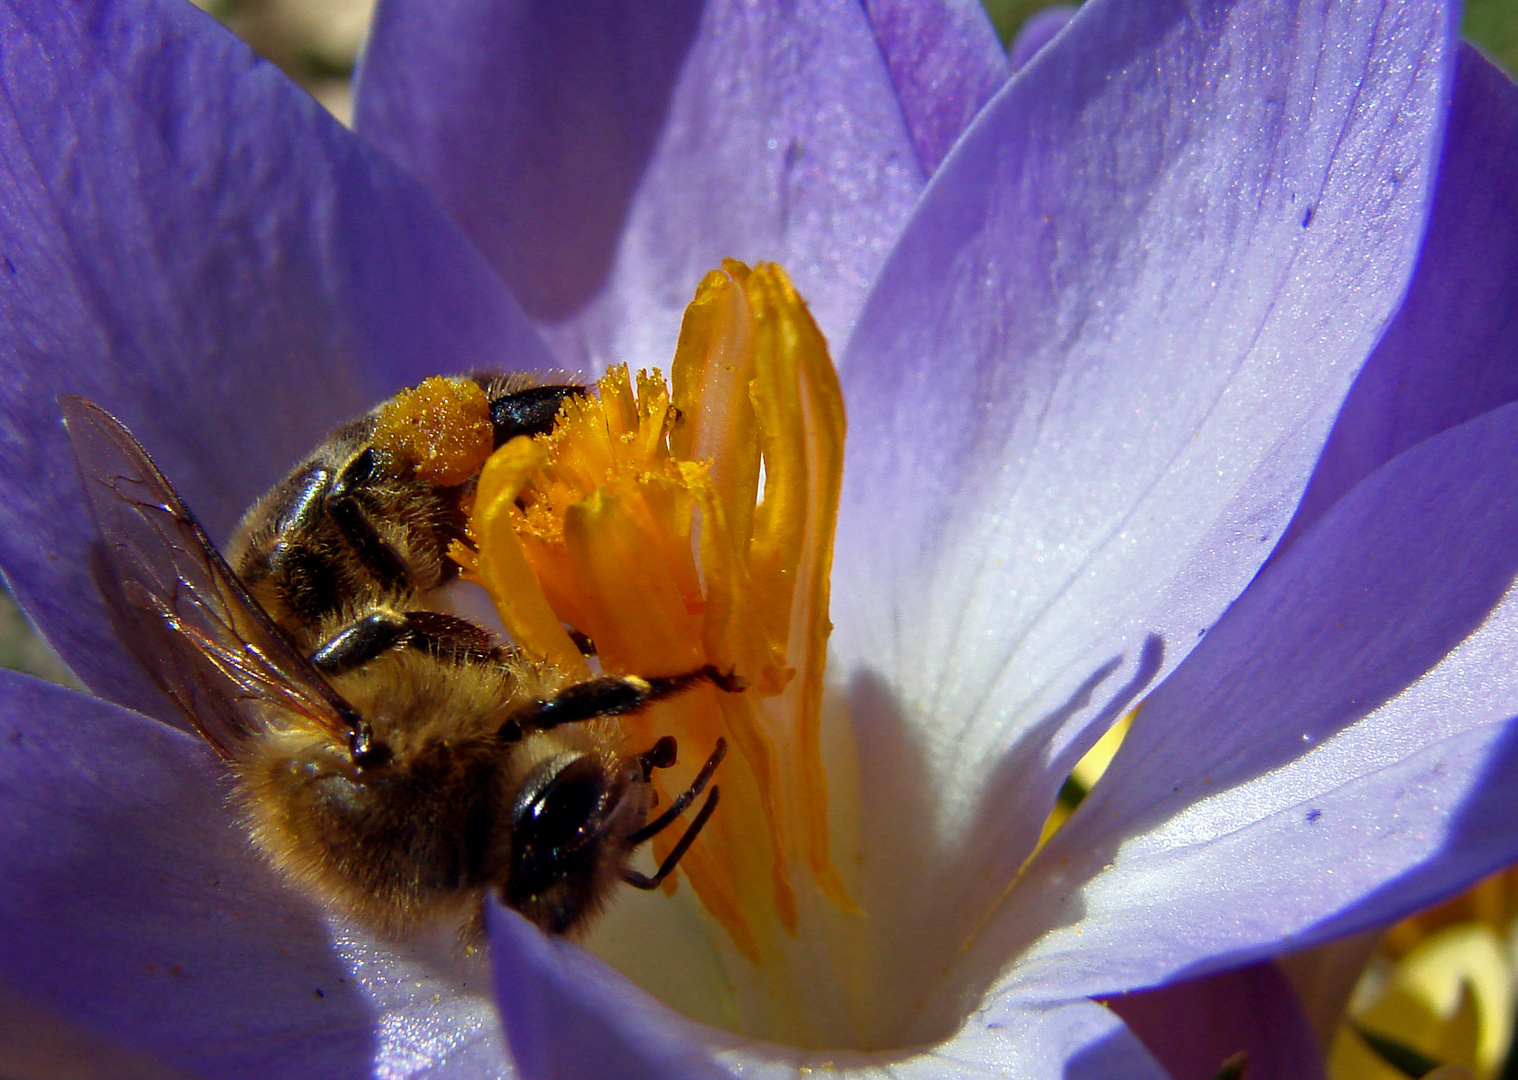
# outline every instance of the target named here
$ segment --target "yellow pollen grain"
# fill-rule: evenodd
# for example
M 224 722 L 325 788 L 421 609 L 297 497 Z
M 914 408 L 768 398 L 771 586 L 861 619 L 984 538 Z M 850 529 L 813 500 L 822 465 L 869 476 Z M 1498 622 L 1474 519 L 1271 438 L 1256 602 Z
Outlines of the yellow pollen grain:
M 702 684 L 622 723 L 629 751 L 643 750 L 662 735 L 676 736 L 680 765 L 654 774 L 662 803 L 681 791 L 721 737 L 731 750 L 719 773 L 722 805 L 680 865 L 682 874 L 741 954 L 758 963 L 776 936 L 796 933 L 799 889 L 821 895 L 845 911 L 856 911 L 831 860 L 820 744 L 820 711 L 829 624 L 829 583 L 845 431 L 842 397 L 824 339 L 783 269 L 764 263 L 752 269 L 730 260 L 703 280 L 684 318 L 667 385 L 661 374 L 612 368 L 589 395 L 567 401 L 552 433 L 502 447 L 481 472 L 470 528 L 477 552 L 459 554 L 468 575 L 487 587 L 512 637 L 535 656 L 584 669 L 566 626 L 592 640 L 604 671 L 645 676 L 676 675 L 710 665 L 738 676 L 747 689 L 735 694 Z M 671 829 L 653 841 L 656 858 L 667 852 L 680 834 Z
M 482 388 L 471 380 L 435 376 L 395 396 L 378 411 L 371 440 L 385 467 L 394 473 L 411 472 L 423 481 L 445 487 L 458 486 L 476 474 L 493 450 L 493 434 L 487 398 Z

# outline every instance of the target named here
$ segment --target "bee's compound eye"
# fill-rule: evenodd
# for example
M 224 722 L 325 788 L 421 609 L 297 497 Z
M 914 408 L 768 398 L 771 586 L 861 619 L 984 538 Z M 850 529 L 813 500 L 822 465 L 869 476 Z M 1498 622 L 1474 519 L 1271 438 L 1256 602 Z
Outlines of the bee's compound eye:
M 525 854 L 529 849 L 540 859 L 553 857 L 574 849 L 593 837 L 604 814 L 608 792 L 607 774 L 594 759 L 584 755 L 561 755 L 539 765 L 520 792 L 512 813 L 512 829 L 516 848 Z
M 600 883 L 617 864 L 616 847 L 608 844 L 611 822 L 617 815 L 619 783 L 593 756 L 566 753 L 537 766 L 518 794 L 511 815 L 511 866 L 505 889 L 507 902 L 549 932 L 566 933 L 599 903 Z

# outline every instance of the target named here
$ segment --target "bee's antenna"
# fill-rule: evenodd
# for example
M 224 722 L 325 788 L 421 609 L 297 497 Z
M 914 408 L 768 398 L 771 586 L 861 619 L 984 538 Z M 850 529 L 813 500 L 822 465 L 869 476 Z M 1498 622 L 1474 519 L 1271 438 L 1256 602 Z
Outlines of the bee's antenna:
M 695 819 L 652 877 L 627 868 L 622 869 L 622 878 L 628 884 L 643 890 L 654 890 L 672 872 L 693 843 L 715 810 L 719 800 L 720 788 L 714 786 Z
M 727 746 L 724 738 L 719 737 L 714 750 L 688 789 L 678 797 L 664 813 L 627 837 L 628 844 L 635 847 L 643 843 L 669 826 L 702 792 L 726 754 Z M 699 829 L 710 812 L 710 799 L 685 837 L 693 841 L 693 833 Z M 666 745 L 662 738 L 649 754 L 661 754 Z M 667 747 L 670 758 L 669 763 L 673 764 L 674 741 L 672 737 Z M 689 845 L 683 837 L 676 850 L 682 853 Z M 667 767 L 662 764 L 653 767 Z

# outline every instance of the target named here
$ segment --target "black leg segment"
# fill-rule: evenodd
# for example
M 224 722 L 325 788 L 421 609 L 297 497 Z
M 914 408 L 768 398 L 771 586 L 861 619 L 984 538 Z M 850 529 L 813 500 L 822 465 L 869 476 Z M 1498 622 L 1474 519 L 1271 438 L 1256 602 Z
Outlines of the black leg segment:
M 461 662 L 492 659 L 499 653 L 488 631 L 467 620 L 441 612 L 423 611 L 400 612 L 386 608 L 378 608 L 357 619 L 318 648 L 310 657 L 311 664 L 326 675 L 338 675 L 366 664 L 393 648 L 403 645 L 430 652 L 442 658 Z
M 709 681 L 729 693 L 743 689 L 743 681 L 710 665 L 681 675 L 646 679 L 633 676 L 604 676 L 567 687 L 552 698 L 527 705 L 510 724 L 518 729 L 546 730 L 565 724 L 630 713 L 680 692 L 702 681 Z
M 587 394 L 585 388 L 572 385 L 537 386 L 511 392 L 489 402 L 490 414 L 494 432 L 495 447 L 499 447 L 513 438 L 523 435 L 532 436 L 546 434 L 552 430 L 559 410 L 567 399 Z
M 326 675 L 338 675 L 367 663 L 400 643 L 408 634 L 405 615 L 389 610 L 377 610 L 357 619 L 316 650 L 309 658 L 313 666 Z

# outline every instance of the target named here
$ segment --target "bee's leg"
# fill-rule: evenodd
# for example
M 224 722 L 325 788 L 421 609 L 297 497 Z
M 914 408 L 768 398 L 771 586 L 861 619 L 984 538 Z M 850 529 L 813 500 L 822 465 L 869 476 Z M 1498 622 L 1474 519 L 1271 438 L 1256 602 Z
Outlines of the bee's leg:
M 440 612 L 422 611 L 401 612 L 378 607 L 351 623 L 318 648 L 310 657 L 311 664 L 326 675 L 337 675 L 355 669 L 397 646 L 404 645 L 463 660 L 477 657 L 487 659 L 496 656 L 498 651 L 488 631 L 467 620 Z
M 315 650 L 309 658 L 312 665 L 324 674 L 337 675 L 353 669 L 371 660 L 399 644 L 407 634 L 406 621 L 402 614 L 384 609 L 374 611 L 357 619 Z
M 418 610 L 405 613 L 408 632 L 407 642 L 411 647 L 459 661 L 495 659 L 501 656 L 503 649 L 489 630 L 470 620 L 442 612 L 427 610 Z
M 489 407 L 494 433 L 494 446 L 499 447 L 517 436 L 546 434 L 552 431 L 558 412 L 567 399 L 587 394 L 584 387 L 573 385 L 549 385 L 528 388 L 505 393 L 490 401 Z
M 333 471 L 325 467 L 315 466 L 300 475 L 296 494 L 275 523 L 274 530 L 276 539 L 284 539 L 309 529 L 316 520 L 324 505 L 334 479 Z
M 411 583 L 411 571 L 402 557 L 382 536 L 359 502 L 356 493 L 373 479 L 377 466 L 372 448 L 366 447 L 352 458 L 333 479 L 325 494 L 325 507 L 331 519 L 342 532 L 360 559 L 370 569 L 381 586 L 401 588 Z
M 669 826 L 702 792 L 726 754 L 726 741 L 719 736 L 714 750 L 690 786 L 676 798 L 664 813 L 627 837 L 627 841 L 634 846 L 640 845 Z M 700 824 L 694 824 L 687 834 L 700 828 Z M 712 798 L 708 800 L 708 804 L 715 801 L 716 791 L 714 787 Z M 702 814 L 709 814 L 704 805 Z
M 744 681 L 711 665 L 676 676 L 645 678 L 635 676 L 603 676 L 570 686 L 546 700 L 530 703 L 503 730 L 503 737 L 514 738 L 524 729 L 544 730 L 565 724 L 630 713 L 684 690 L 701 681 L 709 681 L 724 691 L 735 692 L 743 689 Z

